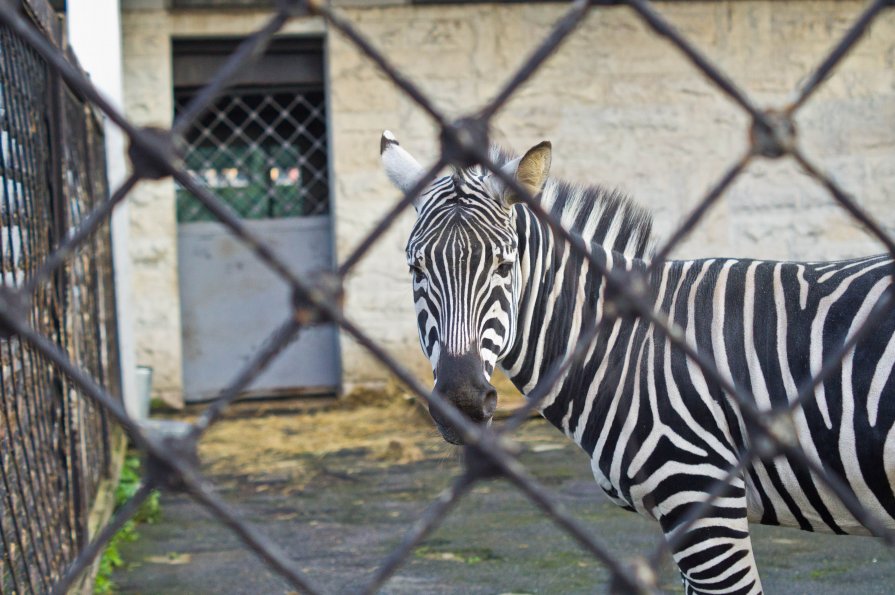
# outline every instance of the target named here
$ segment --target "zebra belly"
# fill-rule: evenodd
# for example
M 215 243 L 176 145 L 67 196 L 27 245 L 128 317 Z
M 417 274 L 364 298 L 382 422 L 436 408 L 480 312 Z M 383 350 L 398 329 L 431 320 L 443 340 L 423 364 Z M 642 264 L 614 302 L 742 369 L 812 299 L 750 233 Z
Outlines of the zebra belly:
M 841 373 L 824 382 L 826 400 L 809 399 L 792 413 L 791 422 L 781 432 L 794 438 L 794 443 L 805 456 L 828 475 L 837 477 L 855 497 L 859 503 L 886 527 L 895 529 L 895 427 L 892 423 L 890 410 L 895 401 L 895 394 L 886 392 L 881 395 L 881 405 L 874 407 L 868 406 L 868 392 L 856 380 L 860 370 L 845 365 Z M 863 535 L 869 534 L 868 529 L 851 513 L 833 489 L 819 476 L 798 462 L 784 457 L 778 457 L 769 462 L 755 462 L 746 477 L 752 487 L 748 492 L 750 520 L 767 524 L 795 527 L 810 531 Z M 871 417 L 868 411 L 878 412 L 878 419 Z M 807 378 L 798 378 L 799 383 L 807 382 Z M 785 418 L 778 417 L 776 424 Z
M 791 527 L 809 531 L 858 535 L 869 535 L 869 530 L 855 518 L 832 489 L 822 480 L 803 467 L 785 457 L 778 457 L 767 463 L 756 460 L 742 478 L 745 489 L 748 520 L 753 523 Z M 616 485 L 607 469 L 601 469 L 599 451 L 591 454 L 591 469 L 596 482 L 611 501 L 624 508 L 654 519 L 659 512 L 649 491 L 642 486 Z M 850 469 L 845 471 L 845 477 L 838 473 L 861 503 L 886 527 L 895 530 L 895 518 L 877 495 L 888 490 L 892 493 L 892 484 L 884 480 L 882 485 L 871 477 L 862 476 L 859 470 Z M 805 430 L 796 414 L 796 427 L 792 428 L 802 450 L 811 458 L 828 470 L 841 467 L 846 461 L 838 442 L 834 444 L 820 444 L 802 434 Z M 884 468 L 890 481 L 895 475 L 895 429 L 891 429 L 882 445 L 870 437 L 865 438 L 877 446 L 877 452 L 883 453 L 877 464 Z M 724 465 L 720 465 L 717 477 L 722 477 Z M 718 462 L 719 458 L 710 454 L 708 458 Z M 621 476 L 622 481 L 630 480 L 626 473 Z
M 760 462 L 754 463 L 747 477 L 747 501 L 750 522 L 791 527 L 809 531 L 855 535 L 869 535 L 870 531 L 851 513 L 836 493 L 825 481 L 784 457 L 777 457 L 770 463 Z M 895 530 L 895 518 L 881 500 L 878 493 L 892 490 L 891 486 L 867 485 L 866 481 L 856 481 L 855 477 L 861 470 L 851 470 L 846 473 L 851 477 L 842 478 L 859 503 L 887 528 Z M 886 454 L 879 464 L 884 465 L 891 477 L 893 469 L 892 464 L 895 459 L 895 438 L 887 441 Z M 830 470 L 830 465 L 825 463 L 824 468 Z
M 778 483 L 779 488 L 768 489 L 765 484 L 759 488 L 750 473 L 745 479 L 747 510 L 747 517 L 750 523 L 789 527 L 814 532 L 870 536 L 870 531 L 850 513 L 832 489 L 818 479 L 815 484 L 817 491 L 816 497 L 812 498 L 807 495 L 801 484 L 789 477 Z M 591 459 L 591 468 L 595 481 L 610 501 L 627 510 L 635 511 L 656 521 L 648 496 L 641 495 L 633 502 L 629 502 L 621 496 L 621 492 L 600 469 L 597 459 Z M 771 465 L 760 463 L 754 467 L 761 468 L 762 475 L 768 476 L 783 471 L 791 468 L 785 457 L 778 457 Z M 895 518 L 874 509 L 875 515 L 885 527 L 895 530 Z M 866 492 L 855 492 L 857 499 L 863 505 L 872 499 L 872 495 Z M 767 515 L 767 504 L 773 511 L 773 515 Z M 835 526 L 828 523 L 831 515 L 835 522 Z M 765 492 L 765 499 L 761 497 L 760 490 Z M 818 499 L 823 505 L 814 506 Z
M 823 487 L 818 490 L 819 498 L 827 504 L 835 515 L 835 528 L 827 522 L 827 517 L 820 514 L 798 489 L 793 489 L 790 494 L 795 505 L 800 508 L 796 514 L 782 499 L 775 503 L 775 516 L 769 519 L 765 514 L 765 510 L 756 494 L 751 491 L 747 492 L 749 519 L 751 523 L 794 528 L 812 532 L 845 534 L 850 535 L 871 535 L 870 531 L 857 520 L 845 507 L 831 489 Z M 890 529 L 895 529 L 895 520 L 891 516 L 875 514 L 884 526 Z M 856 494 L 857 500 L 863 504 L 867 499 L 866 495 Z

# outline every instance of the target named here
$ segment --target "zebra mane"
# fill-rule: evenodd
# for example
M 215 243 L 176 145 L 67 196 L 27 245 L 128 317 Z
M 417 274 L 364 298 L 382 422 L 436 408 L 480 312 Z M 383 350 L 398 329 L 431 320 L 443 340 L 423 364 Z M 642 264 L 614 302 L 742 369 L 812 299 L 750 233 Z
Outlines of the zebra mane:
M 549 177 L 541 196 L 541 204 L 550 213 L 559 219 L 566 228 L 584 239 L 633 258 L 646 258 L 652 247 L 652 214 L 623 193 L 597 185 L 585 186 L 573 184 Z M 493 163 L 502 166 L 519 156 L 493 144 L 489 156 Z M 475 166 L 479 174 L 483 173 L 481 166 Z

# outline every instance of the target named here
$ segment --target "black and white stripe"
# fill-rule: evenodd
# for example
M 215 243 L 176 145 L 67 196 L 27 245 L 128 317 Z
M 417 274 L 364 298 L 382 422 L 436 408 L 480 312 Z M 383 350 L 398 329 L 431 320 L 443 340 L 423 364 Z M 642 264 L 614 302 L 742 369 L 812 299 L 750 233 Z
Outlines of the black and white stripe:
M 503 357 L 515 334 L 517 301 L 512 298 L 512 288 L 518 281 L 516 262 L 517 239 L 508 214 L 499 204 L 489 199 L 481 176 L 465 172 L 456 172 L 432 184 L 424 198 L 426 207 L 421 210 L 407 246 L 407 257 L 412 275 L 421 344 L 435 371 L 441 352 L 459 356 L 474 346 L 481 351 L 484 375 L 489 379 L 499 358 Z
M 711 359 L 723 376 L 753 395 L 759 410 L 782 410 L 820 369 L 823 361 L 853 335 L 892 284 L 893 262 L 887 255 L 835 262 L 779 262 L 724 258 L 665 262 L 648 269 L 650 217 L 625 198 L 600 188 L 578 188 L 548 179 L 539 202 L 574 233 L 589 241 L 592 256 L 611 268 L 648 274 L 648 293 L 654 306 L 682 329 L 689 344 Z M 523 393 L 529 393 L 554 365 L 570 354 L 584 328 L 603 317 L 607 304 L 604 278 L 524 206 L 502 203 L 487 175 L 475 169 L 437 180 L 420 200 L 419 216 L 408 243 L 421 341 L 435 368 L 440 350 L 480 349 L 484 375 L 489 377 L 496 361 Z M 750 433 L 733 401 L 653 325 L 638 317 L 605 319 L 585 358 L 568 370 L 543 401 L 542 414 L 589 453 L 596 481 L 614 502 L 659 521 L 666 535 L 674 533 L 683 518 L 731 468 L 750 443 Z M 824 382 L 804 406 L 795 410 L 789 428 L 808 457 L 836 475 L 871 513 L 895 529 L 895 316 L 890 315 L 854 345 L 838 372 Z M 761 586 L 750 542 L 748 521 L 790 526 L 812 531 L 866 535 L 867 531 L 822 481 L 795 461 L 782 457 L 750 464 L 687 532 L 674 554 L 689 593 L 759 593 Z

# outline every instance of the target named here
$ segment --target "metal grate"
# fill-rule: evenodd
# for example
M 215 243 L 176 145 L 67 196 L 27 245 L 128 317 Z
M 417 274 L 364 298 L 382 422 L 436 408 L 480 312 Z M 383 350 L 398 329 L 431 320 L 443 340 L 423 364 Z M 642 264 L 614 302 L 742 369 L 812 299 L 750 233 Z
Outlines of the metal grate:
M 323 91 L 285 88 L 277 89 L 239 90 L 217 100 L 185 135 L 185 162 L 188 170 L 197 182 L 210 189 L 243 219 L 266 219 L 327 214 L 329 210 L 327 165 L 325 105 Z M 177 218 L 180 223 L 217 220 L 186 188 L 179 186 L 177 192 Z M 196 93 L 179 91 L 175 96 L 175 109 L 178 114 L 194 99 Z
M 155 487 L 185 492 L 201 503 L 286 581 L 303 592 L 317 592 L 311 578 L 279 547 L 259 533 L 213 491 L 199 471 L 197 442 L 227 407 L 302 329 L 323 322 L 336 323 L 459 432 L 466 442 L 464 468 L 451 487 L 438 498 L 367 581 L 363 593 L 374 593 L 407 561 L 414 547 L 439 525 L 455 504 L 480 480 L 503 476 L 609 570 L 615 592 L 655 592 L 655 567 L 674 547 L 667 540 L 657 544 L 649 558 L 622 559 L 552 502 L 549 492 L 523 469 L 508 446 L 507 436 L 528 412 L 523 411 L 497 428 L 474 426 L 438 393 L 429 391 L 342 312 L 342 280 L 444 166 L 479 163 L 506 182 L 551 229 L 604 275 L 616 309 L 644 317 L 680 348 L 711 383 L 735 400 L 755 439 L 724 478 L 709 489 L 711 498 L 691 509 L 678 527 L 678 540 L 724 492 L 728 482 L 757 458 L 768 460 L 783 455 L 809 470 L 835 491 L 849 511 L 888 545 L 895 546 L 895 533 L 887 529 L 840 482 L 776 430 L 774 424 L 813 397 L 815 387 L 836 370 L 860 336 L 893 310 L 892 290 L 885 292 L 860 329 L 824 362 L 820 372 L 804 386 L 790 408 L 773 416 L 757 411 L 747 390 L 730 384 L 718 371 L 712 358 L 688 345 L 683 332 L 644 302 L 636 279 L 610 273 L 602 262 L 589 256 L 582 239 L 570 234 L 488 158 L 488 121 L 573 31 L 594 5 L 620 3 L 575 1 L 542 42 L 492 101 L 459 120 L 450 120 L 339 13 L 323 0 L 279 0 L 275 14 L 259 31 L 240 45 L 209 82 L 182 104 L 171 132 L 136 128 L 103 98 L 79 70 L 9 3 L 0 3 L 0 20 L 35 49 L 46 62 L 126 134 L 131 143 L 132 174 L 109 199 L 100 201 L 75 231 L 64 238 L 23 286 L 0 293 L 0 330 L 15 337 L 1 340 L 14 356 L 21 351 L 50 361 L 71 390 L 79 389 L 121 425 L 147 457 L 145 484 L 78 556 L 58 581 L 47 562 L 72 545 L 33 541 L 42 528 L 34 520 L 16 544 L 18 514 L 0 515 L 4 552 L 16 552 L 18 562 L 3 572 L 19 592 L 49 585 L 62 594 Z M 298 276 L 218 195 L 185 169 L 174 148 L 213 103 L 215 97 L 257 58 L 291 16 L 317 14 L 370 58 L 395 85 L 428 114 L 441 134 L 441 157 L 343 261 L 336 274 Z M 114 208 L 140 180 L 171 176 L 293 289 L 293 302 L 283 321 L 224 391 L 185 432 L 143 428 L 130 419 L 93 370 L 56 340 L 65 327 L 58 324 L 59 308 L 20 309 L 23 299 L 41 295 L 43 284 L 64 271 L 75 250 L 86 250 Z M 895 256 L 895 242 L 855 200 L 801 150 L 792 120 L 892 0 L 873 0 L 806 80 L 791 103 L 779 110 L 761 109 L 644 0 L 626 0 L 626 4 L 657 34 L 666 38 L 725 95 L 743 109 L 750 119 L 748 151 L 728 168 L 656 254 L 658 263 L 690 232 L 750 162 L 759 158 L 791 158 L 829 191 L 832 197 Z M 17 435 L 7 426 L 2 454 L 6 498 L 17 512 L 41 510 L 31 505 L 35 497 L 22 473 L 8 463 L 7 443 Z M 580 333 L 574 351 L 541 379 L 530 395 L 527 410 L 534 409 L 572 362 L 585 356 L 597 330 L 596 322 Z M 21 386 L 4 382 L 4 410 L 10 410 L 9 399 L 21 396 Z M 40 82 L 28 79 L 23 88 L 32 101 L 41 101 Z M 37 164 L 10 172 L 14 184 Z M 23 551 L 35 543 L 43 544 L 38 552 Z M 47 516 L 42 527 L 57 528 Z M 72 484 L 61 482 L 65 494 Z M 12 258 L 9 267 L 21 266 Z
M 103 134 L 91 108 L 47 66 L 40 54 L 2 25 L 0 29 L 0 262 L 4 301 L 16 290 L 29 297 L 15 303 L 16 313 L 52 345 L 117 395 L 119 386 L 109 227 L 102 219 L 97 233 L 76 248 L 63 268 L 48 267 L 48 260 L 60 241 L 81 226 L 86 215 L 107 198 Z M 53 366 L 39 347 L 18 337 L 0 333 L 0 551 L 0 593 L 45 592 L 52 587 L 88 540 L 88 514 L 100 484 L 109 469 L 109 431 L 106 410 L 85 397 L 79 386 Z

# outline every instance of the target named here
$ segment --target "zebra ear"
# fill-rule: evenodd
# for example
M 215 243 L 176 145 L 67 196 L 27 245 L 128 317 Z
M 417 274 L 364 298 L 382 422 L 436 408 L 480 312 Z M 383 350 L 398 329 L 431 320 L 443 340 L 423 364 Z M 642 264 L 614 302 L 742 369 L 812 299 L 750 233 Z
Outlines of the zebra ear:
M 552 155 L 552 144 L 548 141 L 543 141 L 526 152 L 522 157 L 508 163 L 502 168 L 507 174 L 512 175 L 522 188 L 526 190 L 532 197 L 536 197 L 542 190 L 548 178 Z M 505 205 L 510 206 L 523 201 L 512 189 L 497 180 L 497 189 L 499 197 Z
M 405 193 L 411 190 L 423 174 L 422 166 L 399 144 L 396 138 L 391 132 L 386 130 L 382 135 L 380 147 L 380 156 L 385 172 L 394 185 L 400 190 Z M 414 206 L 419 209 L 419 197 L 414 197 Z

